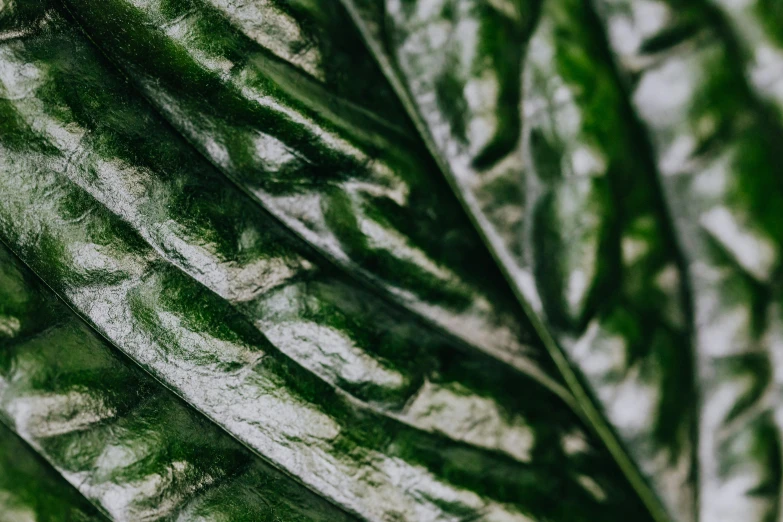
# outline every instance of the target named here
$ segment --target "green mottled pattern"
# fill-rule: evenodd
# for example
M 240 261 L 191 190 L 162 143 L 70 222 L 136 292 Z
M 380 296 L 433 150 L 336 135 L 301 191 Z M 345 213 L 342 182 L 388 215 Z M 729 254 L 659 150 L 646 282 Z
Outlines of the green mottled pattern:
M 0 472 L 0 501 L 32 519 L 79 520 L 98 511 L 120 520 L 213 520 L 542 521 L 770 522 L 781 519 L 783 339 L 783 191 L 776 153 L 783 138 L 783 8 L 772 0 L 14 0 L 0 6 L 0 242 L 0 385 L 0 420 L 18 435 L 1 435 L 35 457 L 2 461 L 25 471 Z M 34 479 L 52 482 L 52 506 L 32 495 Z
M 368 91 L 391 96 L 378 69 L 358 82 L 348 75 L 329 75 L 326 64 L 348 62 L 364 67 L 374 62 L 360 44 L 347 48 L 323 46 L 318 27 L 340 26 L 351 38 L 357 38 L 340 6 L 332 0 L 309 2 L 309 14 L 301 18 L 303 37 L 312 43 L 309 48 L 325 70 L 314 76 L 305 74 L 302 54 L 292 62 L 279 60 L 281 42 L 253 39 L 254 30 L 242 15 L 248 3 L 235 0 L 153 0 L 141 2 L 110 0 L 97 7 L 90 1 L 78 0 L 65 2 L 99 46 L 115 61 L 156 108 L 216 166 L 269 212 L 324 255 L 417 316 L 440 327 L 461 342 L 518 365 L 528 365 L 530 357 L 549 367 L 543 353 L 526 345 L 534 339 L 522 313 L 502 283 L 500 275 L 412 129 L 401 107 L 393 111 L 395 118 L 373 110 L 372 100 L 350 92 L 360 84 Z M 268 31 L 284 30 L 287 13 L 297 2 L 253 2 Z
M 0 247 L 0 315 L 9 326 L 0 339 L 0 419 L 14 429 L 71 483 L 103 512 L 118 520 L 191 520 L 197 516 L 215 520 L 352 520 L 346 515 L 269 466 L 116 352 L 36 279 L 8 250 Z
M 347 511 L 369 519 L 453 520 L 458 518 L 572 520 L 577 510 L 583 520 L 639 514 L 639 506 L 609 455 L 572 410 L 572 399 L 560 384 L 531 367 L 506 364 L 407 312 L 398 302 L 354 280 L 267 216 L 252 198 L 232 184 L 167 126 L 60 13 L 51 10 L 27 38 L 7 42 L 1 63 L 27 74 L 4 79 L 2 108 L 6 113 L 2 166 L 14 175 L 0 179 L 0 238 L 96 330 L 121 351 L 256 454 Z M 121 499 L 98 488 L 93 493 L 120 513 L 135 502 L 146 505 L 141 491 Z M 144 415 L 172 416 L 155 404 Z
M 776 2 L 605 0 L 581 2 L 563 0 L 475 2 L 463 1 L 343 0 L 387 76 L 502 268 L 580 403 L 654 516 L 660 520 L 757 521 L 779 520 L 781 476 L 778 376 L 781 346 L 781 267 L 783 188 L 773 152 L 781 139 L 781 11 Z
M 25 522 L 30 521 L 53 522 L 98 522 L 106 520 L 74 489 L 67 484 L 46 462 L 4 425 L 0 422 L 0 522 Z
M 783 129 L 752 81 L 733 69 L 742 70 L 743 58 L 737 35 L 720 11 L 707 3 L 696 2 L 684 8 L 676 2 L 648 1 L 644 5 L 616 0 L 597 2 L 602 22 L 615 30 L 609 32 L 609 41 L 641 124 L 651 143 L 652 154 L 686 264 L 683 274 L 691 292 L 696 369 L 694 379 L 702 394 L 697 430 L 699 446 L 696 468 L 699 503 L 693 517 L 697 520 L 776 520 L 780 515 L 782 414 L 779 391 L 783 332 L 783 295 L 780 288 L 783 265 L 783 190 L 778 159 Z M 663 98 L 657 94 L 664 86 L 678 95 Z M 642 7 L 655 15 L 640 14 Z

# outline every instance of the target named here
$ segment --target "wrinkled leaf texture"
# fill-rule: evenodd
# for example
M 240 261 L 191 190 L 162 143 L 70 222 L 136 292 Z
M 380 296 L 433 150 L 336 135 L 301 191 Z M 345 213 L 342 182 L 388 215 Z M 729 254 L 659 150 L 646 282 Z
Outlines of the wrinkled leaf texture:
M 781 408 L 783 187 L 774 156 L 783 135 L 783 12 L 773 1 L 695 0 L 34 0 L 0 5 L 0 423 L 0 517 L 50 520 L 204 520 L 771 521 L 781 517 Z

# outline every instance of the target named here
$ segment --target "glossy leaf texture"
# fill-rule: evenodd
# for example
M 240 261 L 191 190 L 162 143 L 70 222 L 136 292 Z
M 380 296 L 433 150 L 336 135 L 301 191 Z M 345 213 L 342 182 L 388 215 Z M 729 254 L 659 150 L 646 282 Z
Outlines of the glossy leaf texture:
M 17 522 L 25 520 L 48 522 L 98 522 L 106 520 L 88 502 L 60 476 L 38 455 L 8 428 L 0 423 L 0 522 Z
M 774 2 L 670 1 L 467 1 L 343 0 L 441 168 L 495 256 L 580 403 L 652 513 L 658 520 L 775 520 L 779 518 L 781 464 L 777 406 L 780 338 L 780 262 L 783 220 L 780 176 L 771 152 L 780 140 L 780 11 Z
M 18 29 L 19 37 L 4 42 L 0 62 L 7 74 L 2 79 L 2 177 L 0 181 L 0 238 L 87 323 L 133 361 L 257 455 L 344 510 L 369 520 L 546 520 L 645 519 L 638 500 L 606 450 L 572 410 L 571 396 L 541 372 L 521 371 L 423 321 L 335 266 L 265 213 L 255 200 L 232 184 L 158 116 L 60 10 L 45 10 Z
M 759 0 L 40 0 L 0 5 L 0 239 L 5 245 L 1 313 L 0 418 L 112 519 L 202 519 L 533 520 L 771 521 L 781 519 L 781 425 L 783 188 L 775 154 L 783 138 L 783 13 L 775 1 Z M 54 514 L 69 512 L 74 491 L 61 481 Z
M 528 344 L 537 341 L 478 237 L 434 165 L 338 1 L 297 2 L 220 0 L 148 1 L 111 0 L 98 5 L 88 0 L 65 2 L 91 39 L 114 61 L 166 119 L 204 155 L 260 205 L 325 256 L 423 320 L 433 323 L 462 343 L 519 367 L 551 365 L 541 350 L 531 350 Z M 269 36 L 284 33 L 288 35 L 283 41 Z
M 63 477 L 112 520 L 305 520 L 346 521 L 355 519 L 269 466 L 118 353 L 75 314 L 3 247 L 0 251 L 0 307 L 6 328 L 0 341 L 0 418 L 30 444 L 63 476 L 53 490 L 63 499 L 39 497 L 46 487 L 20 482 L 26 489 L 14 495 L 11 489 L 6 509 L 20 520 L 25 509 L 37 508 L 31 520 L 89 520 L 95 510 L 65 511 L 76 502 L 68 499 Z M 15 465 L 32 469 L 30 456 Z M 38 477 L 28 470 L 24 475 L 10 468 L 14 475 Z M 52 516 L 40 507 L 51 506 Z M 7 460 L 16 452 L 3 453 Z

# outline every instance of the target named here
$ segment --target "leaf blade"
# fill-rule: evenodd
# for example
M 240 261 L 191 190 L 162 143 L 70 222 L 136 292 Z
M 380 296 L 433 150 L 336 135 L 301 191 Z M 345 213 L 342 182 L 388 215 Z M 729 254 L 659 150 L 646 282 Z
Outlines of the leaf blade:
M 4 168 L 13 169 L 17 176 L 0 179 L 2 236 L 33 269 L 88 321 L 129 356 L 258 453 L 344 507 L 376 520 L 400 515 L 420 519 L 441 519 L 468 514 L 484 517 L 503 516 L 524 520 L 527 512 L 555 517 L 573 516 L 566 502 L 553 503 L 554 495 L 532 495 L 544 488 L 566 486 L 583 511 L 634 513 L 637 507 L 613 478 L 611 463 L 604 474 L 602 454 L 589 446 L 567 456 L 562 437 L 578 425 L 566 409 L 542 403 L 552 437 L 537 436 L 536 444 L 546 449 L 539 465 L 537 453 L 530 469 L 503 457 L 487 455 L 438 435 L 422 433 L 376 413 L 282 354 L 232 305 L 208 277 L 199 278 L 182 271 L 188 265 L 186 255 L 174 263 L 176 248 L 151 247 L 153 235 L 134 218 L 134 204 L 145 201 L 144 196 L 114 203 L 101 190 L 100 172 L 89 169 L 92 149 L 111 160 L 113 140 L 153 133 L 155 116 L 143 117 L 142 133 L 135 128 L 132 119 L 120 118 L 121 107 L 139 108 L 127 95 L 117 95 L 124 102 L 98 111 L 109 124 L 83 133 L 90 125 L 69 111 L 88 101 L 99 107 L 113 96 L 107 68 L 97 75 L 71 74 L 82 79 L 75 99 L 60 98 L 50 76 L 96 67 L 96 59 L 71 29 L 57 39 L 50 30 L 44 40 L 4 58 L 39 65 L 59 56 L 78 56 L 80 60 L 59 62 L 57 67 L 39 67 L 34 83 L 4 83 L 5 89 L 29 88 L 25 96 L 9 97 L 2 108 L 12 107 L 17 116 L 2 135 Z M 413 476 L 407 484 L 397 485 L 391 471 L 366 468 L 367 458 L 379 465 L 397 466 Z M 117 175 L 107 187 L 122 188 L 117 182 L 132 179 L 133 168 L 108 170 Z M 466 450 L 481 459 L 479 480 L 466 466 L 476 461 L 464 459 Z M 375 487 L 367 492 L 352 477 L 369 472 Z M 37 96 L 48 96 L 57 112 L 49 114 L 38 107 Z M 615 492 L 600 502 L 595 499 L 595 486 Z M 174 170 L 160 173 L 160 180 L 176 179 Z M 553 410 L 566 417 L 554 424 Z M 173 137 L 163 148 L 178 148 Z M 199 192 L 185 191 L 189 198 L 199 199 Z M 37 136 L 35 140 L 18 139 L 27 133 Z M 423 502 L 419 492 L 426 488 Z
M 345 81 L 323 84 L 301 76 L 289 64 L 266 58 L 269 51 L 236 35 L 242 28 L 226 27 L 226 17 L 213 7 L 239 9 L 233 1 L 191 2 L 167 11 L 164 2 L 149 2 L 132 7 L 120 1 L 114 3 L 114 17 L 76 1 L 68 4 L 85 28 L 153 103 L 207 158 L 279 220 L 351 275 L 462 342 L 531 372 L 530 359 L 550 373 L 547 359 L 526 344 L 534 340 L 511 312 L 515 303 L 503 290 L 499 275 L 438 176 L 429 175 L 426 153 L 405 135 L 411 133 L 404 120 L 393 128 L 349 99 L 340 98 Z M 143 50 L 129 51 L 117 37 L 130 27 L 145 31 L 137 42 L 153 42 Z M 140 57 L 154 55 L 180 68 L 176 74 L 144 61 Z M 188 29 L 176 34 L 168 28 L 185 14 Z M 361 65 L 372 61 L 356 47 L 353 62 Z M 209 62 L 235 64 L 227 76 Z M 385 90 L 381 81 L 371 78 L 368 82 L 376 92 Z M 487 266 L 487 272 L 478 277 L 472 266 Z M 207 93 L 211 101 L 207 102 L 191 93 Z M 332 24 L 346 27 L 346 21 L 338 17 Z M 217 49 L 209 43 L 218 38 L 222 46 Z M 278 8 L 269 4 L 272 19 Z M 314 6 L 331 6 L 327 1 Z
M 694 313 L 697 374 L 699 386 L 706 390 L 701 399 L 702 412 L 698 426 L 701 448 L 698 462 L 699 494 L 697 517 L 740 516 L 760 521 L 778 515 L 780 474 L 776 462 L 781 431 L 774 417 L 776 406 L 768 401 L 764 389 L 778 381 L 779 363 L 774 349 L 780 344 L 779 268 L 780 264 L 779 216 L 766 210 L 780 204 L 781 192 L 773 156 L 780 130 L 768 117 L 743 75 L 731 73 L 733 64 L 743 65 L 718 15 L 707 3 L 697 2 L 675 13 L 670 2 L 656 2 L 649 5 L 663 15 L 656 24 L 642 31 L 635 10 L 627 10 L 623 22 L 637 37 L 640 46 L 621 46 L 618 38 L 610 39 L 627 82 L 630 63 L 637 62 L 636 81 L 628 87 L 641 121 L 652 142 L 664 194 L 688 263 L 685 275 L 691 284 Z M 682 25 L 690 28 L 679 47 L 673 42 L 647 49 L 643 44 Z M 665 82 L 680 95 L 667 98 L 651 96 L 659 82 Z M 613 10 L 611 4 L 599 3 L 605 24 L 611 23 L 623 10 Z M 672 75 L 675 70 L 687 70 L 683 76 Z M 731 487 L 741 480 L 743 487 Z
M 619 337 L 622 346 L 612 355 L 595 353 L 587 337 L 608 326 L 611 315 L 625 312 L 618 302 L 596 303 L 596 296 L 606 295 L 606 276 L 616 254 L 610 251 L 620 233 L 613 208 L 601 199 L 615 199 L 617 188 L 644 192 L 645 188 L 621 180 L 602 186 L 596 185 L 597 174 L 617 178 L 628 165 L 627 152 L 612 142 L 628 143 L 625 111 L 599 42 L 590 32 L 591 14 L 579 3 L 544 2 L 474 3 L 410 3 L 390 1 L 384 4 L 347 0 L 346 5 L 389 79 L 417 123 L 418 128 L 528 313 L 576 398 L 655 518 L 662 521 L 688 511 L 688 483 L 680 468 L 666 469 L 657 453 L 677 454 L 682 442 L 656 440 L 653 415 L 632 422 L 633 415 L 612 411 L 612 403 L 624 395 L 671 379 L 663 374 L 639 379 L 639 365 L 622 367 L 634 351 L 628 340 Z M 599 103 L 617 125 L 612 131 L 593 123 Z M 639 289 L 636 293 L 632 323 L 663 314 L 652 309 L 639 310 Z M 679 440 L 690 430 L 687 410 L 674 422 Z M 675 267 L 679 264 L 676 246 L 665 239 L 662 249 Z M 547 224 L 543 216 L 565 211 L 570 223 Z M 568 158 L 581 159 L 584 181 L 571 174 Z M 666 350 L 660 347 L 642 363 L 651 370 Z M 516 127 L 519 140 L 507 140 L 502 148 L 494 137 L 507 136 Z M 669 309 L 681 307 L 676 291 L 665 298 Z M 505 38 L 492 39 L 495 27 L 513 28 Z M 472 136 L 461 130 L 483 122 L 483 131 Z M 528 46 L 527 53 L 507 54 L 508 40 L 521 50 Z M 547 98 L 571 90 L 576 93 L 551 103 Z M 688 371 L 675 378 L 687 389 Z M 445 91 L 448 78 L 460 88 Z M 687 349 L 688 341 L 680 332 L 678 343 Z M 588 63 L 597 69 L 579 77 Z M 665 235 L 669 232 L 665 224 L 653 224 Z M 530 173 L 531 163 L 537 163 L 542 171 Z M 550 85 L 535 86 L 535 75 Z M 527 84 L 520 88 L 518 78 L 525 76 Z M 636 445 L 642 431 L 649 437 Z M 529 113 L 540 114 L 529 124 Z M 607 350 L 611 334 L 602 341 Z M 635 201 L 651 206 L 637 195 Z M 554 149 L 545 140 L 558 142 Z M 678 359 L 689 365 L 689 356 Z M 533 53 L 544 53 L 537 61 Z M 666 508 L 658 497 L 666 497 Z
M 12 335 L 2 340 L 2 363 L 0 367 L 0 416 L 74 487 L 113 520 L 183 520 L 198 513 L 202 517 L 230 517 L 237 520 L 264 520 L 278 516 L 293 520 L 353 520 L 345 514 L 265 464 L 122 357 L 60 301 L 3 246 L 0 250 L 0 278 L 4 283 L 0 291 L 0 305 L 17 326 Z M 215 502 L 214 498 L 233 497 L 232 502 Z
M 43 461 L 2 423 L 0 423 L 0 439 L 1 443 L 0 462 L 0 517 L 4 522 L 12 522 L 23 518 L 55 521 L 73 521 L 82 522 L 106 520 L 100 514 L 56 475 L 48 465 Z
M 476 223 L 521 299 L 527 302 L 544 323 L 534 321 L 545 340 L 552 335 L 578 367 L 597 397 L 599 405 L 628 449 L 633 463 L 621 452 L 615 454 L 654 514 L 661 519 L 707 520 L 732 512 L 732 517 L 772 517 L 777 501 L 777 429 L 764 391 L 776 378 L 775 364 L 764 351 L 779 343 L 777 294 L 780 245 L 771 239 L 777 220 L 763 209 L 780 205 L 765 203 L 757 196 L 762 193 L 777 203 L 779 185 L 772 181 L 769 144 L 779 136 L 779 128 L 765 116 L 760 100 L 775 105 L 774 77 L 764 86 L 752 75 L 762 69 L 754 44 L 773 41 L 769 33 L 763 35 L 758 13 L 770 6 L 762 2 L 741 6 L 715 1 L 743 40 L 737 46 L 717 12 L 705 2 L 678 3 L 676 10 L 671 2 L 597 2 L 612 52 L 617 56 L 621 77 L 619 83 L 611 71 L 612 58 L 606 55 L 592 61 L 591 75 L 600 76 L 601 62 L 610 65 L 609 81 L 635 93 L 631 105 L 637 114 L 623 114 L 625 102 L 606 105 L 602 117 L 614 123 L 618 114 L 628 121 L 614 125 L 616 131 L 623 128 L 641 145 L 642 170 L 648 170 L 647 190 L 653 195 L 658 234 L 664 241 L 672 277 L 656 277 L 650 266 L 641 270 L 626 260 L 626 252 L 635 258 L 633 241 L 623 244 L 620 277 L 629 281 L 663 284 L 668 278 L 668 302 L 686 310 L 683 319 L 674 321 L 678 349 L 674 356 L 681 366 L 695 366 L 674 378 L 680 390 L 699 390 L 705 402 L 692 392 L 685 410 L 674 423 L 681 434 L 692 433 L 694 452 L 683 460 L 685 471 L 660 466 L 644 446 L 656 442 L 664 452 L 676 453 L 676 439 L 655 441 L 661 431 L 649 428 L 641 444 L 634 447 L 632 424 L 624 426 L 611 407 L 613 398 L 600 389 L 616 377 L 590 373 L 598 368 L 583 356 L 600 347 L 589 340 L 574 345 L 567 335 L 569 329 L 579 332 L 585 312 L 591 310 L 590 298 L 601 286 L 597 258 L 605 256 L 602 232 L 613 229 L 611 212 L 591 210 L 590 206 L 608 195 L 595 181 L 581 181 L 581 194 L 555 180 L 567 179 L 568 138 L 575 121 L 584 128 L 591 124 L 589 113 L 568 119 L 569 97 L 549 104 L 549 114 L 537 96 L 558 96 L 557 74 L 547 70 L 540 75 L 543 87 L 528 84 L 522 103 L 527 152 L 509 148 L 508 155 L 517 157 L 517 171 L 508 174 L 531 192 L 511 203 L 526 207 L 526 220 L 512 219 L 506 211 L 497 212 L 509 199 L 502 194 L 493 194 L 486 184 L 496 181 L 481 160 L 479 147 L 457 131 L 473 120 L 497 113 L 493 125 L 509 114 L 520 114 L 512 104 L 502 101 L 498 88 L 484 90 L 489 109 L 454 113 L 465 120 L 458 125 L 446 121 L 442 108 L 456 108 L 461 96 L 468 98 L 468 90 L 438 91 L 437 74 L 453 74 L 454 67 L 443 67 L 444 55 L 464 60 L 460 87 L 483 80 L 480 73 L 496 74 L 490 59 L 480 60 L 482 52 L 492 53 L 493 48 L 474 35 L 482 31 L 481 22 L 468 25 L 468 33 L 453 30 L 482 9 L 496 17 L 520 21 L 519 12 L 530 17 L 535 8 L 514 10 L 523 3 L 469 7 L 465 4 L 386 1 L 385 7 L 377 3 L 346 1 L 357 25 L 364 25 L 364 35 L 407 108 L 420 123 L 419 128 Z M 693 268 L 693 263 L 718 265 L 727 275 L 732 269 L 720 264 L 709 246 L 692 227 L 701 221 L 714 221 L 703 226 L 738 267 L 724 296 L 716 279 L 708 281 Z M 758 331 L 749 334 L 738 318 L 719 345 L 738 352 L 734 363 L 711 356 L 705 339 L 711 329 L 704 322 L 716 324 L 731 309 L 740 317 L 750 316 Z M 657 82 L 647 80 L 642 101 L 638 82 L 654 75 L 661 62 L 673 62 L 704 44 L 705 37 L 720 48 L 718 62 L 695 62 Z M 532 47 L 524 66 L 530 69 L 552 67 L 553 55 L 572 62 L 572 72 L 579 71 L 578 54 L 591 46 L 587 44 L 568 54 L 569 30 L 558 27 L 554 48 L 535 65 Z M 553 245 L 537 252 L 536 243 L 518 247 L 519 228 L 529 234 L 547 223 L 539 215 L 552 216 L 554 211 L 571 220 L 568 227 L 554 227 L 541 236 L 538 246 Z M 641 318 L 655 318 L 663 324 L 672 324 L 663 310 L 646 310 L 637 290 L 630 307 Z M 574 98 L 600 97 L 601 87 L 594 79 L 584 75 Z M 674 168 L 701 178 L 700 193 L 672 180 Z M 737 150 L 742 158 L 729 168 L 719 169 L 710 154 L 726 155 Z M 568 10 L 559 3 L 545 1 L 539 24 L 550 22 L 558 9 Z M 591 169 L 600 171 L 605 165 L 581 150 L 581 162 L 589 175 Z M 732 79 L 728 73 L 735 64 L 746 67 L 750 85 L 744 85 L 740 74 Z M 723 427 L 701 416 L 725 407 Z M 725 179 L 751 198 L 733 197 L 723 188 Z M 743 173 L 754 167 L 761 172 L 753 181 L 742 185 Z M 748 275 L 763 282 L 755 291 L 740 280 Z M 553 260 L 552 254 L 570 248 L 579 255 Z M 657 389 L 672 385 L 672 376 L 659 375 Z M 658 356 L 647 355 L 647 366 L 666 353 L 665 346 L 657 346 Z M 601 145 L 600 124 L 587 146 Z M 623 151 L 607 154 L 608 161 L 623 163 Z M 578 390 L 579 383 L 568 379 L 579 401 L 588 398 Z M 650 491 L 635 469 L 637 465 L 654 487 Z M 563 273 L 580 276 L 576 283 L 558 274 L 558 262 Z M 570 5 L 571 12 L 560 15 L 576 17 L 582 6 Z M 731 117 L 732 111 L 746 115 L 753 123 Z M 713 205 L 714 214 L 699 217 L 699 212 Z M 623 361 L 622 354 L 615 353 L 605 361 Z M 742 479 L 752 484 L 728 491 Z M 600 432 L 603 419 L 590 414 Z M 614 142 L 628 144 L 621 130 Z M 652 139 L 652 150 L 645 150 L 648 132 Z M 561 367 L 567 377 L 571 369 L 560 359 Z M 747 412 L 741 421 L 734 418 L 738 411 Z M 734 407 L 717 406 L 725 400 L 734 403 Z M 622 212 L 633 214 L 639 210 L 627 207 Z M 665 509 L 657 502 L 656 494 L 665 501 Z M 644 380 L 638 378 L 636 386 L 643 390 Z M 695 77 L 708 79 L 704 88 Z M 775 24 L 777 19 L 770 15 L 767 24 Z M 768 53 L 769 65 L 778 58 Z M 672 480 L 666 477 L 670 472 L 680 476 Z M 629 188 L 627 179 L 616 186 Z M 546 119 L 556 120 L 561 115 L 556 124 L 546 124 Z M 673 136 L 681 138 L 676 150 Z M 608 446 L 616 446 L 608 433 Z M 732 456 L 722 461 L 722 451 Z M 415 32 L 433 34 L 430 39 Z M 592 15 L 581 19 L 592 23 Z M 608 376 L 609 382 L 595 382 Z M 719 208 L 724 202 L 731 210 Z M 537 262 L 542 270 L 534 273 Z M 630 199 L 639 204 L 638 195 Z M 589 215 L 588 223 L 579 221 Z M 500 84 L 506 79 L 494 77 Z

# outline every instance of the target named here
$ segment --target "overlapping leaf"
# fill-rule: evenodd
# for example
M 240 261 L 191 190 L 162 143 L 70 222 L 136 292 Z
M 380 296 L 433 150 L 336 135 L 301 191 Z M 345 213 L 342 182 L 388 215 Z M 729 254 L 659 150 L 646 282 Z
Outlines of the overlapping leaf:
M 781 347 L 780 320 L 781 187 L 771 154 L 780 131 L 760 103 L 779 104 L 780 56 L 774 28 L 780 24 L 770 3 L 617 1 L 594 1 L 599 18 L 587 2 L 435 2 L 344 0 L 450 181 L 495 255 L 570 384 L 654 516 L 662 520 L 770 520 L 776 516 L 780 496 L 779 430 L 775 416 L 775 347 Z
M 17 522 L 21 520 L 39 520 L 51 522 L 96 522 L 104 520 L 75 489 L 71 488 L 47 463 L 21 441 L 11 430 L 0 424 L 0 497 L 0 522 Z
M 257 0 L 65 0 L 54 11 L 39 1 L 0 9 L 4 39 L 0 47 L 0 237 L 90 325 L 130 358 L 117 357 L 75 318 L 54 325 L 6 352 L 11 361 L 52 353 L 40 346 L 45 332 L 61 347 L 85 341 L 119 376 L 89 393 L 126 405 L 136 396 L 122 374 L 138 379 L 144 400 L 111 420 L 128 439 L 100 438 L 84 447 L 82 492 L 117 518 L 150 508 L 194 518 L 190 503 L 220 510 L 234 486 L 214 486 L 235 457 L 267 460 L 322 497 L 360 518 L 378 520 L 775 520 L 780 506 L 779 355 L 783 343 L 781 277 L 783 186 L 775 169 L 775 146 L 783 137 L 780 11 L 772 2 L 625 0 L 345 0 L 341 2 Z M 179 477 L 151 492 L 139 488 L 119 457 L 104 475 L 95 458 L 138 439 L 133 423 L 148 417 L 162 434 L 161 410 L 182 411 L 149 454 L 165 455 L 134 472 Z M 2 410 L 18 431 L 72 481 L 76 471 L 57 463 L 65 442 L 43 445 L 13 409 L 35 375 L 51 375 L 53 368 L 94 371 L 78 357 L 64 365 L 50 357 L 26 373 L 9 364 L 11 405 Z M 37 427 L 75 426 L 107 409 L 73 400 L 59 388 L 38 405 L 79 407 L 64 424 L 55 414 Z M 303 488 L 282 478 L 262 496 L 287 507 Z M 116 472 L 127 495 L 121 503 L 104 484 Z M 132 365 L 139 364 L 186 401 L 181 404 Z M 233 518 L 263 501 L 246 496 Z M 182 436 L 196 424 L 207 427 L 203 439 Z M 240 479 L 264 482 L 269 470 Z M 194 472 L 182 473 L 177 450 Z
M 684 274 L 691 291 L 696 369 L 694 378 L 700 390 L 700 413 L 698 424 L 699 457 L 696 470 L 699 504 L 693 518 L 697 520 L 733 519 L 770 520 L 779 517 L 781 479 L 780 350 L 783 345 L 783 309 L 781 305 L 781 255 L 783 251 L 783 188 L 776 156 L 782 134 L 778 119 L 772 118 L 741 73 L 743 63 L 735 37 L 719 13 L 708 4 L 696 2 L 684 8 L 673 2 L 656 1 L 637 4 L 622 2 L 598 2 L 603 22 L 610 29 L 610 43 L 630 91 L 633 106 L 649 137 L 667 205 L 687 263 Z M 657 94 L 664 88 L 673 94 L 663 97 Z
M 137 97 L 69 22 L 50 10 L 27 37 L 5 44 L 2 60 L 7 69 L 24 73 L 4 77 L 3 170 L 12 174 L 0 179 L 0 235 L 26 263 L 107 339 L 191 404 L 257 453 L 325 497 L 366 519 L 443 520 L 462 517 L 573 520 L 576 511 L 585 519 L 637 515 L 639 505 L 611 460 L 569 408 L 569 395 L 540 373 L 523 373 L 453 339 L 363 289 L 282 230 L 252 200 L 223 179 Z
M 398 102 L 375 102 L 394 98 L 337 2 L 245 2 L 233 0 L 143 1 L 114 0 L 97 5 L 89 1 L 66 2 L 87 33 L 110 58 L 117 63 L 155 107 L 215 165 L 283 223 L 358 279 L 369 280 L 375 289 L 392 295 L 395 301 L 464 342 L 522 368 L 535 356 L 539 365 L 549 363 L 541 351 L 529 351 L 530 329 L 478 238 L 413 131 Z M 257 36 L 286 32 L 296 42 Z
M 0 342 L 0 418 L 14 429 L 86 497 L 114 520 L 274 520 L 350 520 L 354 519 L 266 464 L 123 358 L 39 282 L 3 247 L 0 251 L 0 311 L 7 327 Z M 65 504 L 41 497 L 37 502 L 51 504 L 54 511 Z M 16 509 L 10 499 L 6 509 L 20 517 L 25 504 Z M 26 494 L 34 497 L 39 493 L 28 484 Z

